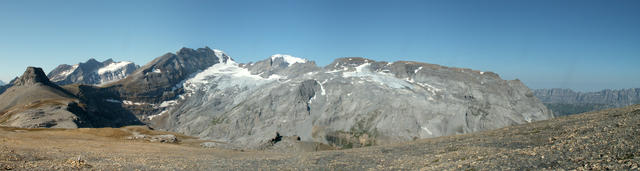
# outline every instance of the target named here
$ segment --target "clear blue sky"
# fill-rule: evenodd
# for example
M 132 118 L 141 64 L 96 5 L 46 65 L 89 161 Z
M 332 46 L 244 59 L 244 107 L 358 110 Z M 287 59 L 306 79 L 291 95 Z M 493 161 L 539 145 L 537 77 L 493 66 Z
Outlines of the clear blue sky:
M 120 1 L 67 0 L 59 1 L 1 0 L 0 8 L 0 79 L 6 81 L 21 74 L 27 66 L 40 66 L 47 72 L 59 64 L 74 64 L 92 57 L 101 60 L 109 59 L 133 61 L 142 65 L 167 52 L 174 52 L 183 46 L 195 48 L 207 46 L 223 50 L 239 62 L 258 61 L 276 53 L 286 53 L 316 61 L 320 65 L 324 66 L 337 57 L 358 56 L 387 61 L 408 60 L 497 72 L 505 79 L 518 78 L 532 88 L 562 87 L 585 91 L 607 88 L 623 88 L 640 87 L 640 1 L 634 0 L 530 0 L 501 0 L 383 1 L 310 0 L 292 1 L 265 0 L 261 1 Z

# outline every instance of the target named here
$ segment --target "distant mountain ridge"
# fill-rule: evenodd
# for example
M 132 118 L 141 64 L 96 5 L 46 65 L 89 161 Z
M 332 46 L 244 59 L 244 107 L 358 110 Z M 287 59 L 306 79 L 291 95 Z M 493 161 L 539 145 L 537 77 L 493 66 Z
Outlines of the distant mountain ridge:
M 614 90 L 608 89 L 595 92 L 578 92 L 568 89 L 555 88 L 553 89 L 538 89 L 534 90 L 535 96 L 543 102 L 547 107 L 553 111 L 556 116 L 560 116 L 585 112 L 603 109 L 621 107 L 636 104 L 640 104 L 640 88 L 634 88 Z
M 132 62 L 126 61 L 117 62 L 111 59 L 108 59 L 102 62 L 99 62 L 92 58 L 85 62 L 73 65 L 62 64 L 55 68 L 47 75 L 51 80 L 53 82 L 59 85 L 76 84 L 80 84 L 99 85 L 117 81 L 124 78 L 140 67 Z

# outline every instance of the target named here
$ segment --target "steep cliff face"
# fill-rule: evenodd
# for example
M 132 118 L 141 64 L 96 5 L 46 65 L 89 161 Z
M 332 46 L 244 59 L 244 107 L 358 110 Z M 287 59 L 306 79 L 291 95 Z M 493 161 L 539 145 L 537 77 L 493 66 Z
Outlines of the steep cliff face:
M 573 104 L 582 103 L 605 104 L 611 104 L 620 107 L 627 106 L 632 104 L 636 104 L 640 102 L 640 88 L 630 88 L 632 89 L 611 90 L 609 89 L 596 92 L 576 92 L 572 90 L 568 89 L 539 89 L 534 91 L 536 96 L 544 103 L 568 103 Z
M 416 62 L 378 62 L 364 58 L 340 58 L 323 68 L 318 67 L 311 61 L 287 55 L 276 55 L 257 63 L 237 64 L 232 60 L 222 61 L 198 73 L 178 86 L 185 90 L 177 99 L 157 102 L 163 110 L 146 118 L 157 127 L 186 134 L 230 143 L 243 148 L 262 148 L 277 136 L 299 136 L 302 141 L 311 141 L 347 147 L 362 146 L 407 141 L 414 139 L 473 132 L 552 118 L 552 115 L 524 84 L 517 80 L 510 81 L 502 80 L 496 73 L 475 71 L 470 69 L 454 68 Z
M 610 108 L 622 107 L 634 104 L 640 104 L 640 88 L 630 88 L 632 89 L 611 90 L 609 89 L 596 92 L 578 92 L 568 89 L 538 89 L 534 91 L 535 96 L 539 98 L 547 107 L 553 111 L 555 115 L 560 116 L 579 113 Z
M 57 67 L 48 74 L 51 81 L 59 85 L 76 84 L 82 84 L 99 85 L 117 81 L 124 78 L 140 67 L 131 62 L 126 61 L 116 62 L 111 59 L 106 60 L 102 62 L 99 62 L 94 59 L 91 59 L 86 62 L 73 65 L 62 64 Z

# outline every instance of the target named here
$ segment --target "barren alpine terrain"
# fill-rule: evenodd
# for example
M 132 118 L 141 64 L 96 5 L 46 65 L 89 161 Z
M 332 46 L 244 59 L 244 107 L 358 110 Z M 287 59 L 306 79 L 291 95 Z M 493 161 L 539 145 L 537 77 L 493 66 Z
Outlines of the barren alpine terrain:
M 116 128 L 45 129 L 0 128 L 0 169 L 9 170 L 66 170 L 75 169 L 98 170 L 252 170 L 260 169 L 273 170 L 446 170 L 514 170 L 531 169 L 602 170 L 606 169 L 621 170 L 638 170 L 640 159 L 640 104 L 627 107 L 575 115 L 469 134 L 417 140 L 405 143 L 341 150 L 295 153 L 287 153 L 275 151 L 237 151 L 201 147 L 203 140 L 168 132 L 154 131 L 143 126 Z

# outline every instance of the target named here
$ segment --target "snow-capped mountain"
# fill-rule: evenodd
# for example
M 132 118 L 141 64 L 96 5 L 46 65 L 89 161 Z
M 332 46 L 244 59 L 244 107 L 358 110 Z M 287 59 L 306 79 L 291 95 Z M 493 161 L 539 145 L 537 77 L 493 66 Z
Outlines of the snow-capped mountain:
M 86 62 L 73 65 L 62 64 L 57 67 L 48 74 L 48 76 L 51 80 L 53 82 L 60 85 L 73 84 L 88 84 L 99 85 L 117 81 L 124 78 L 140 67 L 131 62 L 126 61 L 116 62 L 111 59 L 106 60 L 102 62 L 99 62 L 94 59 L 91 59 Z
M 231 60 L 231 58 L 225 55 L 223 52 L 206 47 L 195 49 L 183 48 L 175 53 L 168 53 L 155 59 L 147 64 L 143 66 L 126 78 L 112 83 L 108 86 L 121 93 L 126 100 L 133 101 L 139 103 L 156 103 L 168 100 L 175 99 L 177 95 L 182 94 L 182 84 L 186 79 L 203 70 L 215 64 Z M 142 110 L 139 114 L 147 113 L 150 110 Z
M 98 87 L 87 85 L 53 87 L 87 105 L 86 111 L 87 121 L 95 125 L 108 122 L 113 125 L 142 121 L 158 129 L 173 131 L 226 143 L 228 147 L 260 149 L 272 147 L 281 136 L 289 136 L 306 143 L 316 144 L 320 143 L 342 148 L 410 141 L 416 139 L 481 131 L 552 118 L 552 114 L 520 80 L 503 80 L 495 73 L 416 62 L 399 61 L 391 63 L 356 57 L 339 58 L 325 67 L 319 67 L 312 61 L 290 55 L 277 54 L 255 63 L 238 63 L 223 52 L 206 47 L 195 49 L 183 48 L 176 52 L 163 55 L 134 71 L 135 65 L 128 62 L 116 62 L 109 60 L 101 63 L 92 59 L 77 65 L 61 65 L 49 74 L 51 81 L 60 84 L 82 83 L 87 84 L 104 84 Z M 4 93 L 29 92 L 23 87 L 17 87 Z M 22 97 L 17 94 L 10 97 Z
M 415 139 L 465 133 L 498 128 L 516 124 L 548 119 L 553 116 L 520 80 L 505 81 L 494 73 L 415 62 L 400 61 L 391 63 L 376 61 L 364 58 L 340 58 L 323 68 L 316 66 L 314 62 L 289 55 L 274 55 L 267 59 L 254 63 L 238 64 L 219 50 L 213 56 L 200 55 L 200 60 L 213 59 L 212 65 L 195 72 L 188 73 L 164 86 L 165 91 L 178 92 L 170 98 L 163 92 L 162 101 L 144 101 L 145 98 L 133 98 L 141 101 L 127 101 L 128 106 L 146 106 L 148 112 L 140 118 L 159 128 L 229 143 L 245 148 L 261 148 L 278 135 L 287 136 L 298 136 L 304 141 L 323 143 L 338 146 L 358 146 L 406 141 Z M 152 73 L 157 69 L 151 67 L 146 69 Z M 165 71 L 161 69 L 159 75 Z

